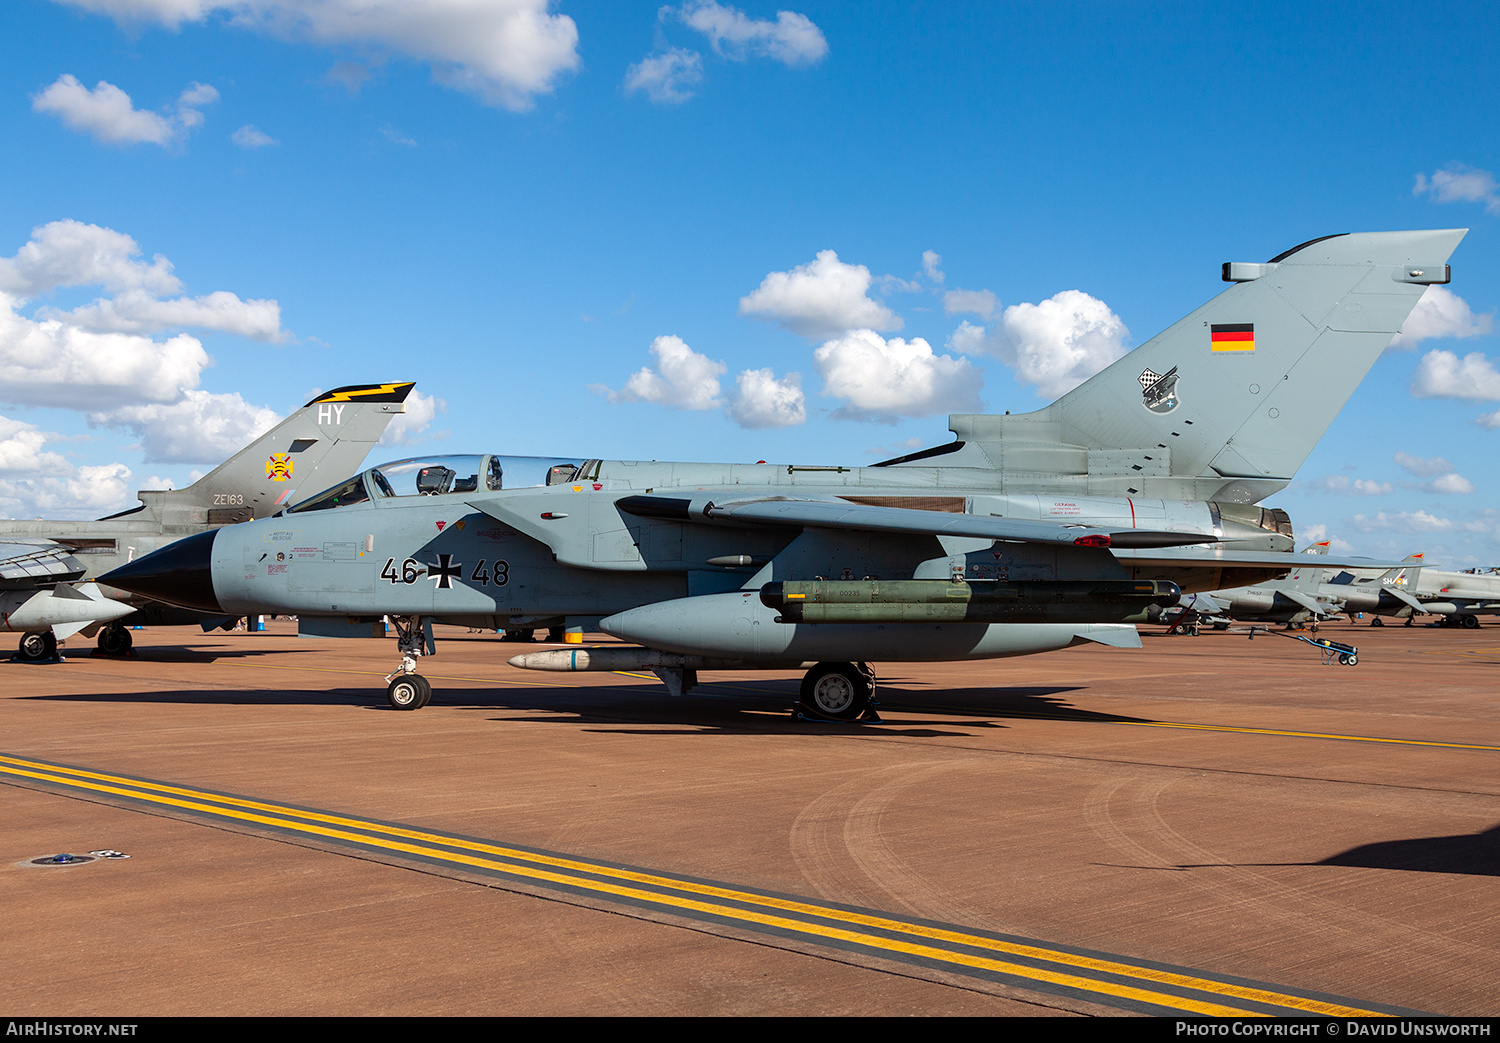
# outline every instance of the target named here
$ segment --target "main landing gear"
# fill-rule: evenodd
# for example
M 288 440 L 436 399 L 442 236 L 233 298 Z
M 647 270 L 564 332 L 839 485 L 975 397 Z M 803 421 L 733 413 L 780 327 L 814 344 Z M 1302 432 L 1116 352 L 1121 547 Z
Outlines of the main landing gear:
M 872 697 L 876 681 L 873 669 L 866 663 L 820 663 L 807 672 L 802 682 L 798 712 L 804 717 L 819 720 L 880 722 L 874 710 Z
M 133 646 L 133 639 L 128 629 L 117 623 L 111 623 L 101 628 L 97 636 L 97 648 L 100 653 L 111 656 L 125 656 L 130 654 Z
M 51 630 L 24 633 L 19 642 L 18 649 L 13 658 L 15 661 L 33 663 L 61 661 L 58 654 L 56 637 Z
M 398 650 L 403 656 L 401 667 L 388 676 L 387 699 L 392 709 L 407 711 L 423 708 L 431 701 L 432 689 L 427 679 L 416 673 L 416 660 L 430 649 L 420 616 L 392 616 L 388 617 L 397 630 Z

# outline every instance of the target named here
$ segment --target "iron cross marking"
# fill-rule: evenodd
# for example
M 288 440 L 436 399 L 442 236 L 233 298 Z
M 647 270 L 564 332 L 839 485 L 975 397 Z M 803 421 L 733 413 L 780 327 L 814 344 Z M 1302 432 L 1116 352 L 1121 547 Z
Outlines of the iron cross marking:
M 434 566 L 429 566 L 429 575 L 436 579 L 436 589 L 452 589 L 452 581 L 455 576 L 461 578 L 462 570 L 462 563 L 453 563 L 451 553 L 439 553 L 439 563 Z

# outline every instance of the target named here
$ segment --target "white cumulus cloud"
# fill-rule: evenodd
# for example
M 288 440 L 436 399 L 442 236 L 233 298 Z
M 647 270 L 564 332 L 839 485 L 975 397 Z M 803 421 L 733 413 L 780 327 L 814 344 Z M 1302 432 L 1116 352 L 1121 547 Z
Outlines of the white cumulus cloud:
M 770 368 L 741 371 L 736 380 L 736 390 L 726 410 L 729 417 L 742 427 L 755 429 L 796 426 L 806 422 L 805 398 L 799 373 L 790 373 L 778 380 Z
M 1454 471 L 1452 463 L 1445 458 L 1440 457 L 1426 458 L 1419 457 L 1399 450 L 1393 457 L 1394 461 L 1404 470 L 1416 477 L 1422 478 L 1434 476 Z
M 561 76 L 579 67 L 577 24 L 567 15 L 549 13 L 550 0 L 57 0 L 64 4 L 107 15 L 126 27 L 152 21 L 173 29 L 223 14 L 230 25 L 286 39 L 356 48 L 360 53 L 385 51 L 429 64 L 438 83 L 476 96 L 487 103 L 519 111 L 531 108 L 537 95 L 550 93 Z
M 1466 338 L 1486 334 L 1491 331 L 1494 316 L 1490 314 L 1474 315 L 1466 301 L 1442 286 L 1434 285 L 1427 288 L 1396 337 L 1391 342 L 1390 347 L 1398 349 L 1411 348 L 1425 340 L 1443 338 Z
M 1482 202 L 1489 213 L 1500 214 L 1500 193 L 1496 181 L 1490 172 L 1458 163 L 1454 163 L 1429 175 L 1418 173 L 1415 177 L 1413 195 L 1429 195 L 1438 203 L 1459 202 Z
M 381 445 L 408 445 L 422 440 L 439 412 L 447 412 L 447 404 L 445 400 L 413 390 L 404 402 L 404 411 L 393 418 L 379 441 Z
M 842 263 L 834 250 L 819 251 L 814 261 L 785 272 L 770 272 L 756 290 L 739 301 L 740 314 L 772 319 L 785 327 L 810 338 L 819 338 L 857 328 L 880 331 L 900 330 L 904 321 L 888 308 L 867 296 L 873 278 L 867 267 Z
M 278 141 L 251 124 L 246 124 L 235 131 L 231 136 L 231 140 L 236 146 L 247 150 L 279 145 Z
M 198 390 L 202 374 L 212 361 L 199 339 L 183 332 L 159 341 L 151 335 L 183 327 L 227 332 L 265 341 L 285 340 L 275 300 L 245 300 L 225 290 L 198 297 L 160 298 L 183 288 L 168 259 L 159 255 L 146 263 L 134 239 L 115 230 L 73 221 L 57 221 L 34 229 L 30 241 L 0 264 L 0 402 L 64 408 L 87 413 L 90 424 L 128 429 L 138 435 L 148 460 L 219 462 L 278 419 L 274 411 L 246 404 L 238 394 L 220 395 Z M 44 306 L 27 315 L 23 310 L 32 296 L 71 286 L 100 286 L 113 293 L 69 312 Z M 36 447 L 34 433 L 0 431 L 0 436 L 12 439 L 12 453 Z M 77 489 L 102 488 L 98 471 L 83 486 L 83 468 L 69 479 Z M 47 489 L 62 497 L 65 488 L 34 486 L 26 496 L 35 504 Z
M 1309 482 L 1309 488 L 1316 491 L 1353 495 L 1381 495 L 1393 492 L 1395 487 L 1391 482 L 1380 483 L 1367 479 L 1352 479 L 1345 475 L 1328 475 Z
M 965 321 L 950 336 L 948 344 L 953 350 L 968 354 L 991 354 L 1004 361 L 1021 381 L 1035 385 L 1039 395 L 1054 398 L 1068 392 L 1125 354 L 1129 332 L 1124 323 L 1104 302 L 1078 290 L 1066 290 L 1036 304 L 1022 303 L 1005 308 L 1000 320 L 991 329 Z
M 130 490 L 131 471 L 122 463 L 79 467 L 66 475 L 48 475 L 27 479 L 0 479 L 0 510 L 10 517 L 90 518 L 121 509 L 135 501 Z
M 167 146 L 180 142 L 191 131 L 203 123 L 202 107 L 218 100 L 218 91 L 210 85 L 193 83 L 180 95 L 175 112 L 166 116 L 135 108 L 130 96 L 119 87 L 102 80 L 90 90 L 69 73 L 64 75 L 32 98 L 33 111 L 55 116 L 71 129 L 88 134 L 107 144 L 133 144 L 146 143 Z
M 594 389 L 608 395 L 609 401 L 648 402 L 684 410 L 706 410 L 721 406 L 719 377 L 727 370 L 726 366 L 692 350 L 680 337 L 665 334 L 654 339 L 649 350 L 655 361 L 655 369 L 645 366 L 630 377 L 623 388 L 617 392 L 597 385 Z
M 1454 353 L 1442 350 L 1432 350 L 1422 357 L 1413 375 L 1411 391 L 1417 398 L 1451 398 L 1474 401 L 1500 400 L 1500 374 L 1482 352 L 1473 352 L 1461 359 Z
M 92 425 L 127 429 L 139 436 L 144 457 L 148 462 L 175 463 L 218 463 L 235 454 L 282 419 L 274 410 L 249 404 L 237 393 L 217 394 L 195 389 L 186 391 L 175 402 L 126 405 L 89 414 L 88 419 Z
M 977 315 L 987 320 L 991 319 L 994 315 L 999 303 L 994 293 L 988 290 L 973 291 L 960 289 L 946 291 L 943 296 L 944 309 L 947 314 L 958 314 L 967 313 Z
M 1474 492 L 1477 488 L 1469 480 L 1456 472 L 1452 463 L 1444 457 L 1423 458 L 1399 450 L 1394 456 L 1394 461 L 1405 471 L 1415 477 L 1431 479 L 1414 486 L 1426 492 L 1441 494 L 1466 494 Z
M 72 220 L 60 220 L 33 229 L 30 240 L 11 258 L 0 258 L 0 290 L 28 298 L 61 286 L 100 285 L 111 293 L 138 289 L 156 295 L 176 292 L 183 288 L 168 260 L 158 253 L 149 265 L 137 259 L 142 251 L 132 237 L 114 230 Z
M 752 19 L 737 8 L 719 4 L 714 0 L 690 0 L 677 9 L 662 8 L 662 17 L 673 14 L 685 24 L 707 36 L 716 53 L 735 60 L 743 60 L 749 56 L 764 56 L 791 66 L 814 65 L 827 54 L 828 44 L 821 30 L 805 15 L 788 11 L 778 11 L 776 21 Z
M 229 291 L 218 291 L 195 298 L 181 297 L 162 301 L 140 291 L 129 291 L 110 299 L 102 299 L 67 312 L 46 308 L 38 310 L 38 317 L 62 319 L 83 329 L 100 332 L 154 333 L 171 328 L 187 327 L 229 333 L 266 342 L 275 342 L 288 339 L 281 328 L 279 304 L 273 300 L 243 300 Z
M 1420 510 L 1412 512 L 1378 512 L 1374 517 L 1358 514 L 1349 519 L 1349 524 L 1360 532 L 1437 533 L 1464 531 L 1477 531 L 1483 527 L 1458 522 Z
M 57 473 L 71 473 L 72 467 L 60 454 L 42 451 L 47 439 L 46 434 L 31 424 L 0 416 L 0 475 L 28 475 L 43 471 Z
M 942 257 L 933 250 L 927 250 L 922 253 L 923 270 L 929 280 L 935 284 L 941 285 L 945 280 L 945 273 L 941 270 Z
M 674 48 L 663 53 L 650 55 L 627 69 L 624 85 L 627 94 L 644 92 L 651 101 L 664 104 L 680 104 L 692 98 L 702 78 L 702 58 L 696 51 Z
M 15 313 L 16 300 L 0 293 L 0 366 L 7 377 L 0 385 L 0 400 L 12 403 L 79 409 L 112 408 L 142 402 L 165 403 L 175 401 L 187 390 L 196 387 L 202 372 L 211 362 L 198 339 L 182 333 L 160 343 L 144 336 L 116 333 L 96 333 L 52 319 L 37 322 Z
M 921 338 L 887 340 L 871 329 L 855 329 L 824 343 L 815 352 L 815 362 L 824 381 L 823 395 L 845 400 L 846 405 L 833 413 L 835 418 L 892 422 L 901 417 L 979 411 L 983 373 L 967 360 L 934 353 L 929 343 Z
M 1427 492 L 1442 494 L 1468 494 L 1476 491 L 1474 484 L 1460 474 L 1453 473 L 1436 476 L 1433 480 L 1421 484 L 1420 488 Z

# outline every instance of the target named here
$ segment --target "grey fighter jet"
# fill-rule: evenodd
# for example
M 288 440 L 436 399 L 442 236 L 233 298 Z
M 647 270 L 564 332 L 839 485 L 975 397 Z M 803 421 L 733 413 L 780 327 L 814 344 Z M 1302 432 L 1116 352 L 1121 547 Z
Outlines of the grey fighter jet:
M 132 606 L 104 597 L 95 582 L 74 586 L 87 570 L 78 559 L 56 548 L 20 555 L 0 562 L 0 630 L 23 633 L 15 658 L 20 661 L 39 662 L 56 657 L 56 642 L 81 631 L 90 636 L 102 625 L 128 615 L 134 611 Z
M 1319 621 L 1339 613 L 1342 607 L 1324 596 L 1326 568 L 1322 562 L 1329 544 L 1321 543 L 1310 547 L 1294 559 L 1291 572 L 1284 577 L 1242 587 L 1183 595 L 1177 605 L 1162 611 L 1156 621 L 1170 624 L 1169 631 L 1182 631 L 1196 635 L 1204 623 L 1220 629 L 1227 627 L 1231 620 L 1294 625 L 1309 624 L 1316 630 Z
M 84 569 L 72 579 L 93 580 L 113 569 L 189 535 L 272 515 L 295 500 L 300 489 L 304 496 L 356 471 L 394 416 L 402 412 L 413 382 L 344 386 L 318 396 L 191 486 L 180 490 L 143 490 L 136 508 L 95 521 L 47 520 L 0 520 L 0 543 L 42 542 L 68 550 Z M 109 653 L 124 653 L 131 647 L 129 625 L 220 624 L 235 618 L 221 613 L 188 612 L 117 589 L 105 589 L 104 596 L 132 604 L 136 613 L 112 620 L 98 632 L 98 648 Z M 55 654 L 57 632 L 39 627 L 22 640 L 22 657 L 48 658 Z
M 516 657 L 517 665 L 545 669 L 651 669 L 676 693 L 692 687 L 700 670 L 807 667 L 801 701 L 810 714 L 852 720 L 867 712 L 874 681 L 870 661 L 930 661 L 1011 656 L 1093 642 L 1138 647 L 1134 623 L 1186 592 L 1222 589 L 1284 574 L 1294 566 L 1290 520 L 1256 502 L 1285 486 L 1429 285 L 1444 283 L 1463 230 L 1341 234 L 1304 243 L 1266 262 L 1225 264 L 1226 291 L 1044 409 L 1024 415 L 951 415 L 954 442 L 871 466 L 669 463 L 584 458 L 519 460 L 485 454 L 380 466 L 263 521 L 202 533 L 113 571 L 106 583 L 203 613 L 287 612 L 355 627 L 386 614 L 395 622 L 402 662 L 388 680 L 387 700 L 399 710 L 424 706 L 432 691 L 415 667 L 432 650 L 430 624 L 596 627 L 637 647 L 551 650 Z
M 1473 628 L 1480 626 L 1478 616 L 1500 614 L 1500 574 L 1495 568 L 1457 572 L 1422 568 L 1413 570 L 1402 592 L 1420 605 L 1419 611 L 1441 615 L 1440 625 Z

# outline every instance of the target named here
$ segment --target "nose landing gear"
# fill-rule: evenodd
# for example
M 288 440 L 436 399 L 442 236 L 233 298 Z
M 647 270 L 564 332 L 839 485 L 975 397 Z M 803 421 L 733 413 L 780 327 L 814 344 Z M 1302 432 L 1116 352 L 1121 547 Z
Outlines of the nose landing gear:
M 407 711 L 419 709 L 429 704 L 432 694 L 430 682 L 416 672 L 418 658 L 434 651 L 429 634 L 420 616 L 393 616 L 388 617 L 397 630 L 398 649 L 403 657 L 401 666 L 387 677 L 387 699 L 391 709 Z

